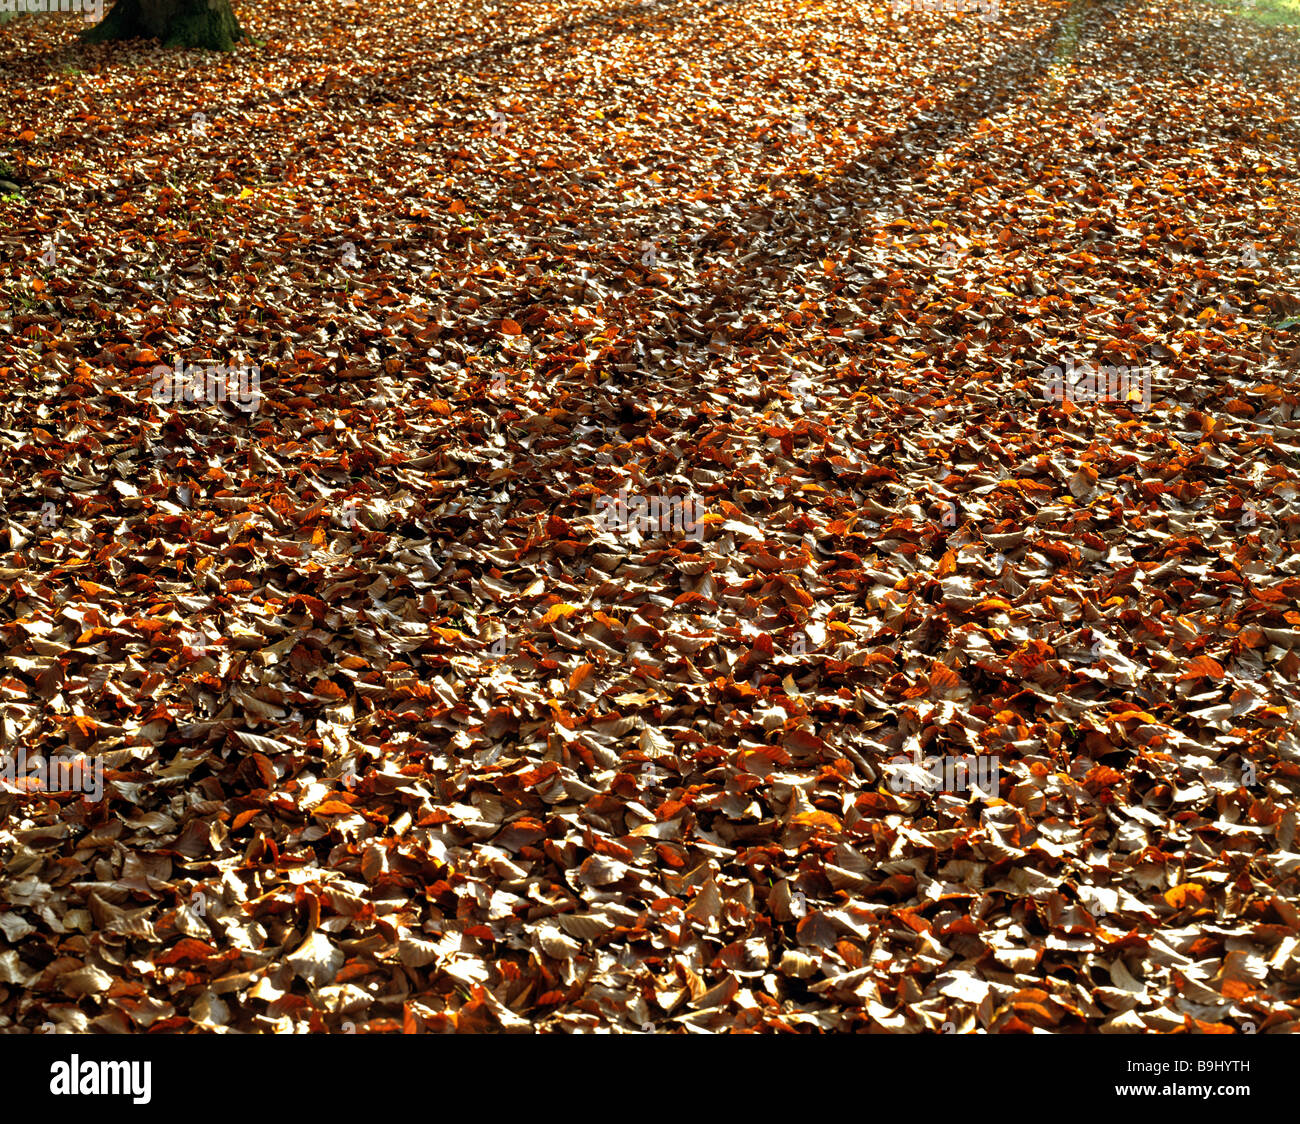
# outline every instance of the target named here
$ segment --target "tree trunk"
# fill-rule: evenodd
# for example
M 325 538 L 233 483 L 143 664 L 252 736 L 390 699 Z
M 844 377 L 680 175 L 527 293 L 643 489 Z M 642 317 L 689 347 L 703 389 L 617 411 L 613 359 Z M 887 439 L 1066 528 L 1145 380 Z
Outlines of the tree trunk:
M 119 0 L 102 22 L 82 33 L 86 41 L 93 42 L 137 38 L 158 38 L 168 47 L 194 47 L 228 51 L 245 36 L 228 0 Z

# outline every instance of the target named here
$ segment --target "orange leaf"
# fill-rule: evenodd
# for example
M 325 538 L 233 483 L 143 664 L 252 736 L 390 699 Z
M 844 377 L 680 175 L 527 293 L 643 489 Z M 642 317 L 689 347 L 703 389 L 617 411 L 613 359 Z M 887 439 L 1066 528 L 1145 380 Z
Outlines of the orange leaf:
M 1090 769 L 1085 776 L 1085 784 L 1100 787 L 1110 787 L 1122 781 L 1124 775 L 1109 766 L 1097 765 Z
M 1200 905 L 1204 903 L 1207 894 L 1201 885 L 1194 883 L 1184 883 L 1173 887 L 1164 894 L 1165 901 L 1174 909 L 1183 909 L 1187 904 Z
M 821 826 L 837 832 L 841 830 L 841 822 L 831 814 L 821 811 L 797 813 L 790 821 L 795 825 L 816 827 Z
M 563 617 L 567 617 L 579 611 L 581 607 L 561 602 L 551 606 L 539 623 L 543 625 L 550 624 Z
M 1185 672 L 1178 677 L 1180 681 L 1203 677 L 1215 679 L 1222 679 L 1225 674 L 1224 668 L 1215 660 L 1207 656 L 1199 656 L 1190 661 Z

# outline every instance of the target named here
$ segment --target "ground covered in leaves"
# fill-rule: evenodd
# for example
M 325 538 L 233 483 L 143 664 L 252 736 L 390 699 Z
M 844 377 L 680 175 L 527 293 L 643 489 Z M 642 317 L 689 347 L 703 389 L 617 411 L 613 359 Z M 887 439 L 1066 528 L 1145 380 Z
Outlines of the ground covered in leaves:
M 1003 1 L 993 18 L 836 1 L 236 4 L 254 42 L 222 57 L 135 44 L 81 47 L 67 17 L 22 17 L 0 28 L 0 172 L 17 190 L 0 199 L 0 749 L 103 761 L 104 799 L 43 793 L 18 776 L 0 790 L 0 1031 L 618 1031 L 1293 1032 L 1300 1016 L 1300 737 L 1300 422 L 1296 415 L 1298 33 L 1206 3 Z M 259 407 L 154 401 L 155 364 L 257 363 Z M 1149 403 L 1044 397 L 1044 368 L 1073 358 L 1149 371 Z M 700 501 L 694 532 L 599 524 L 595 504 L 620 493 Z M 955 755 L 995 760 L 997 792 L 927 790 L 914 762 Z

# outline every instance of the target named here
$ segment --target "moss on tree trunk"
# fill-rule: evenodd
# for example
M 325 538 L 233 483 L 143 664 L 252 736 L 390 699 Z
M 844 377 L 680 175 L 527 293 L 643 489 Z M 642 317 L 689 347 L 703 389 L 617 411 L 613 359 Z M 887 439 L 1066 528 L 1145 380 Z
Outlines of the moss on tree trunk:
M 119 0 L 102 22 L 82 33 L 87 42 L 140 38 L 159 38 L 167 47 L 193 47 L 227 51 L 245 36 L 228 0 Z

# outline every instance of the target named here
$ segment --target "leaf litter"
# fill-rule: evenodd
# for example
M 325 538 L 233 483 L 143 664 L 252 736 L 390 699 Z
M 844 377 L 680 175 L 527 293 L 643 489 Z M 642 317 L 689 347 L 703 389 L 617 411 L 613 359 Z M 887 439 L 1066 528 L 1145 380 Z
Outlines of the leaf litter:
M 0 790 L 0 1026 L 100 1031 L 1293 1032 L 1300 993 L 1297 468 L 1296 37 L 1205 4 L 1009 2 L 994 17 L 832 2 L 301 6 L 270 0 L 248 16 L 262 44 L 220 58 L 135 44 L 71 48 L 58 20 L 13 21 L 0 34 L 11 80 L 0 94 L 0 151 L 21 183 L 0 214 L 0 502 L 0 750 L 102 763 L 102 800 L 13 780 Z M 258 407 L 154 400 L 157 365 L 256 363 Z M 1044 395 L 1048 369 L 1095 362 L 1133 373 L 1120 396 Z M 975 780 L 932 791 L 933 760 L 968 766 Z M 630 523 L 596 518 L 612 496 L 627 497 Z

